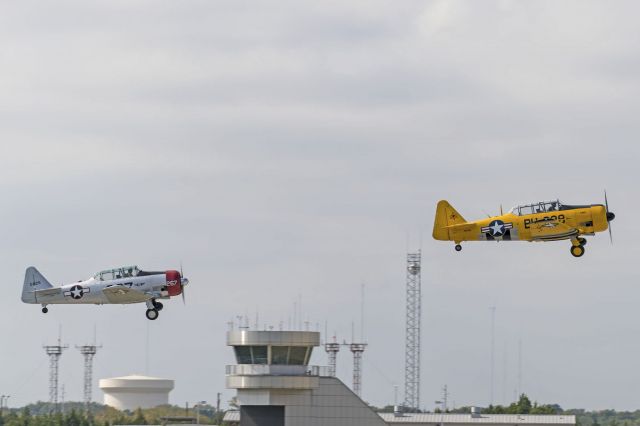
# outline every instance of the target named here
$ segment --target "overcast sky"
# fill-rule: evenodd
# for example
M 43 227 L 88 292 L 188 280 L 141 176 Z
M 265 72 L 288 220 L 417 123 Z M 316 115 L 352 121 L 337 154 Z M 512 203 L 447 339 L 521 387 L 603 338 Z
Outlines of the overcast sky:
M 490 398 L 490 306 L 496 306 L 495 403 L 510 403 L 518 387 L 518 340 L 522 342 L 522 391 L 541 403 L 557 403 L 564 407 L 634 409 L 638 408 L 640 329 L 637 247 L 640 231 L 632 219 L 638 210 L 640 73 L 639 4 L 633 1 L 271 1 L 62 1 L 25 1 L 0 4 L 0 224 L 0 260 L 4 274 L 0 304 L 0 394 L 11 394 L 11 407 L 48 399 L 48 360 L 41 346 L 56 342 L 59 324 L 70 347 L 61 358 L 60 373 L 67 400 L 82 400 L 82 357 L 72 345 L 90 342 L 95 325 L 102 348 L 95 359 L 94 399 L 102 401 L 97 379 L 141 372 L 177 380 L 171 403 L 228 400 L 235 392 L 224 388 L 224 365 L 233 363 L 232 351 L 224 345 L 228 321 L 245 314 L 262 327 L 292 322 L 296 301 L 302 300 L 303 319 L 350 341 L 352 324 L 360 335 L 361 284 L 365 284 L 364 398 L 375 405 L 393 404 L 395 384 L 404 391 L 405 258 L 407 250 L 423 249 L 422 406 L 431 410 L 445 383 L 456 405 L 486 405 Z M 559 198 L 568 203 L 600 203 L 605 187 L 615 214 L 613 247 L 604 233 L 592 238 L 582 259 L 569 254 L 569 243 L 469 243 L 457 254 L 451 244 L 430 239 L 436 201 L 447 198 L 466 219 L 477 219 L 517 203 Z M 35 265 L 55 285 L 86 278 L 102 269 L 135 263 L 146 269 L 178 268 L 181 261 L 190 280 L 185 307 L 178 298 L 168 302 L 157 322 L 144 319 L 145 305 L 51 306 L 47 315 L 19 300 L 26 266 Z M 351 354 L 344 350 L 338 357 L 340 379 L 351 384 Z M 311 363 L 326 366 L 325 352 L 317 350 Z M 149 331 L 149 365 L 144 361 Z

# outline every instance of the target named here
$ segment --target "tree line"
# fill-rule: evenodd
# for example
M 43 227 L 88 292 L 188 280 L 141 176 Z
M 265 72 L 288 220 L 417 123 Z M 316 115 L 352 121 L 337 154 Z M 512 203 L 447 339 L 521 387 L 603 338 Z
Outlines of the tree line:
M 194 409 L 165 405 L 149 409 L 139 409 L 132 411 L 120 411 L 108 406 L 92 403 L 88 412 L 83 403 L 68 402 L 62 406 L 54 407 L 49 403 L 40 402 L 18 409 L 4 410 L 4 413 L 0 413 L 0 426 L 102 426 L 125 425 L 157 425 L 163 423 L 163 418 L 172 417 L 189 417 L 196 418 L 198 415 Z M 224 415 L 224 411 L 217 412 L 214 406 L 204 405 L 199 408 L 199 424 L 208 425 L 221 424 Z

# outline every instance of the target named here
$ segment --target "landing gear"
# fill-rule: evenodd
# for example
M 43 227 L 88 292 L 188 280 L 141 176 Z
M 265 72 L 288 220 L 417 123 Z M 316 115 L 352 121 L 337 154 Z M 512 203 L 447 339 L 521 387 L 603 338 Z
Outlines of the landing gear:
M 42 313 L 44 314 L 48 313 L 48 308 L 45 306 L 43 306 L 42 309 Z
M 146 302 L 147 309 L 146 313 L 146 317 L 150 320 L 155 320 L 159 317 L 159 312 L 163 307 L 162 303 L 158 302 L 154 299 L 148 299 Z
M 455 246 L 455 250 L 458 252 L 460 252 L 462 250 L 462 246 L 460 244 L 456 244 Z
M 581 245 L 573 245 L 570 250 L 572 255 L 575 257 L 580 257 L 584 254 L 585 250 L 583 246 Z
M 587 239 L 582 237 L 578 237 L 578 241 L 581 246 L 586 246 L 587 244 Z

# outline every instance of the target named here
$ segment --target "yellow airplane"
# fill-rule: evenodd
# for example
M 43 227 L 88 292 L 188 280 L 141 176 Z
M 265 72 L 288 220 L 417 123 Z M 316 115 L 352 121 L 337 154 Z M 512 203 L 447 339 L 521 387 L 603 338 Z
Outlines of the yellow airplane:
M 439 201 L 436 211 L 433 232 L 433 239 L 444 241 L 455 241 L 455 251 L 462 251 L 461 241 L 548 241 L 571 240 L 571 254 L 575 257 L 583 256 L 587 242 L 584 236 L 591 236 L 609 229 L 610 238 L 612 243 L 610 222 L 615 218 L 615 214 L 609 210 L 605 191 L 605 204 L 579 205 L 565 205 L 558 200 L 541 202 L 516 206 L 507 213 L 468 223 L 446 200 Z

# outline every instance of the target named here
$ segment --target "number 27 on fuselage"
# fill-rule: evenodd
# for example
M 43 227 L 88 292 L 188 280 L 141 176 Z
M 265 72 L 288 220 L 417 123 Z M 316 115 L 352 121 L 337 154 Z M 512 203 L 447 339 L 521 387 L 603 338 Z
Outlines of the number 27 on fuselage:
M 547 241 L 570 240 L 572 244 L 570 251 L 573 256 L 578 257 L 583 255 L 587 241 L 583 236 L 591 236 L 608 229 L 611 235 L 610 223 L 615 217 L 614 213 L 609 211 L 605 193 L 605 204 L 577 205 L 566 205 L 557 200 L 521 205 L 512 208 L 508 213 L 471 222 L 467 222 L 447 201 L 442 200 L 437 205 L 433 231 L 433 239 L 445 241 L 454 241 L 456 252 L 462 249 L 461 243 L 467 241 Z

